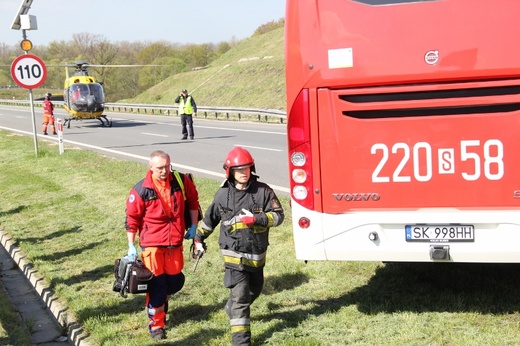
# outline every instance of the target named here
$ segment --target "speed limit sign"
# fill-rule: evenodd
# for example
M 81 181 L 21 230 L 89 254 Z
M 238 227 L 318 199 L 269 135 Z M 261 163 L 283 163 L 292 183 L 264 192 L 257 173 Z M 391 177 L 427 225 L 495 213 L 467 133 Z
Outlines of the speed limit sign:
M 30 54 L 26 54 L 16 58 L 11 65 L 11 75 L 15 83 L 21 87 L 27 89 L 33 89 L 39 87 L 45 82 L 47 75 L 47 70 L 45 64 L 39 57 Z

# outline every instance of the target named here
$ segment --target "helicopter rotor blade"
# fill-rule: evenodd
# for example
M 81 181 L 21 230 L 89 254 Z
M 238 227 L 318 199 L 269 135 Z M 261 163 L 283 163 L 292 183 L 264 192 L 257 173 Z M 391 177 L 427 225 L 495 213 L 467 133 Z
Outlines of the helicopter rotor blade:
M 112 68 L 110 67 L 119 68 L 141 67 L 159 67 L 168 66 L 166 65 L 142 64 L 138 64 L 132 65 L 133 64 L 121 65 L 103 65 L 93 64 L 89 64 L 87 65 L 83 65 L 83 68 L 99 67 Z M 50 65 L 46 65 L 46 67 L 65 67 L 78 68 L 78 66 L 73 64 L 48 64 Z M 8 67 L 11 65 L 6 65 L 4 66 Z
M 144 64 L 139 64 L 115 65 L 117 64 L 111 65 L 104 65 L 90 64 L 85 66 L 92 67 L 113 67 L 118 68 L 123 67 L 121 68 L 128 67 L 154 67 L 167 66 L 165 65 Z

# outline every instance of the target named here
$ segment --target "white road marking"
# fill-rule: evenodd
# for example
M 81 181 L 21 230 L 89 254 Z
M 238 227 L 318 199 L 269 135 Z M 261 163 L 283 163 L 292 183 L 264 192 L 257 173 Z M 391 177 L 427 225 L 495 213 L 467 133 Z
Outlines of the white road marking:
M 164 137 L 168 137 L 168 135 L 164 135 L 160 134 L 148 133 L 144 132 L 141 134 L 146 135 L 153 136 Z
M 249 146 L 244 145 L 234 144 L 234 146 L 238 146 L 246 148 L 258 149 L 260 150 L 275 151 L 280 152 L 283 151 L 279 149 L 267 148 L 263 147 Z
M 101 151 L 107 152 L 119 155 L 133 158 L 143 160 L 146 164 L 149 160 L 149 157 L 146 157 L 114 150 L 96 146 L 74 141 L 67 140 L 63 140 L 64 143 L 77 145 L 77 146 L 95 149 Z M 176 168 L 198 172 L 212 176 L 218 177 L 225 180 L 225 176 L 223 173 L 219 173 L 203 169 L 185 165 L 175 164 L 171 164 Z M 28 135 L 33 135 L 32 132 L 23 131 L 2 126 L 0 126 L 0 129 L 8 130 L 8 131 L 20 133 Z M 269 184 L 272 189 L 284 192 L 289 193 L 289 188 Z M 51 140 L 58 141 L 58 138 L 45 136 L 47 140 Z

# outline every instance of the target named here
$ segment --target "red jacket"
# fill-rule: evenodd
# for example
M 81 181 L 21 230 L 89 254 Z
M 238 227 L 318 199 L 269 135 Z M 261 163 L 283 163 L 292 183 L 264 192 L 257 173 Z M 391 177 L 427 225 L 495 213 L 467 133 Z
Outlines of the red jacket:
M 53 104 L 50 100 L 46 99 L 44 99 L 43 104 L 43 108 L 44 114 L 48 114 L 53 115 L 53 112 L 54 108 Z
M 157 192 L 152 179 L 152 172 L 149 170 L 145 178 L 136 184 L 130 191 L 129 197 L 126 202 L 126 216 L 125 227 L 128 232 L 139 232 L 140 247 L 159 246 L 178 246 L 182 245 L 185 227 L 184 220 L 184 208 L 185 206 L 183 194 L 175 178 L 172 173 L 170 180 L 172 204 L 173 213 L 171 217 L 167 215 L 160 200 L 158 190 Z M 187 204 L 190 210 L 195 210 L 199 209 L 198 193 L 194 184 L 190 179 L 184 176 L 184 187 L 186 196 Z

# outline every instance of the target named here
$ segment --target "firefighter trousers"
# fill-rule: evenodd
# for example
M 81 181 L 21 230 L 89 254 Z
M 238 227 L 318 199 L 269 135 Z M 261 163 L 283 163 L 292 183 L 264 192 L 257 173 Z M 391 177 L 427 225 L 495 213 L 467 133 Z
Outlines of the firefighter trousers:
M 225 308 L 230 320 L 232 343 L 233 346 L 251 345 L 250 316 L 250 306 L 258 297 L 263 289 L 264 279 L 263 268 L 256 272 L 252 272 L 242 271 L 226 268 L 224 278 L 224 283 L 225 287 L 230 289 L 230 297 L 226 304 Z

